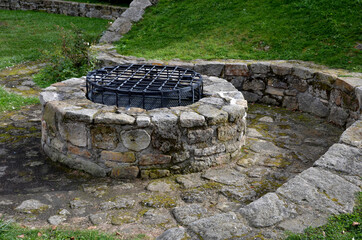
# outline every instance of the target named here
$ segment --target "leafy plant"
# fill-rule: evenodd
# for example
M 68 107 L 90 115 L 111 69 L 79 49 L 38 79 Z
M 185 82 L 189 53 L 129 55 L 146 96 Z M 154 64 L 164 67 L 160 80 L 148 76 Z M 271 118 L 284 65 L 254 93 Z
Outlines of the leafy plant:
M 94 68 L 96 60 L 88 55 L 90 43 L 87 40 L 87 36 L 83 32 L 83 31 L 73 25 L 71 31 L 67 31 L 60 27 L 58 27 L 60 34 L 61 44 L 54 44 L 54 51 L 47 50 L 43 52 L 44 56 L 44 60 L 48 64 L 34 77 L 34 81 L 41 87 L 46 87 L 54 83 L 67 79 L 68 78 L 84 76 L 90 69 Z

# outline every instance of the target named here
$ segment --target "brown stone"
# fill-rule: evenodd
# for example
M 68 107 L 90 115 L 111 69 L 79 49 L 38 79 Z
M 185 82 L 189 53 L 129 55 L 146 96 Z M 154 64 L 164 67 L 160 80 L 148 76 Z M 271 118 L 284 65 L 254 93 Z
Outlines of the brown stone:
M 139 165 L 145 166 L 146 165 L 153 165 L 162 164 L 166 164 L 171 162 L 171 157 L 170 155 L 156 154 L 145 154 L 143 155 L 142 155 L 140 160 Z
M 225 75 L 228 76 L 244 76 L 246 77 L 250 75 L 249 68 L 248 70 L 247 64 L 243 63 L 233 63 L 229 64 L 226 64 L 225 67 Z
M 133 179 L 137 177 L 139 173 L 139 168 L 135 166 L 121 166 L 119 167 L 114 167 L 111 172 L 110 174 L 112 178 L 129 179 Z
M 270 86 L 267 86 L 265 93 L 272 95 L 283 96 L 284 96 L 284 89 L 274 87 Z
M 106 151 L 102 151 L 101 154 L 101 160 L 104 161 L 114 161 L 126 163 L 132 163 L 136 160 L 134 152 L 118 152 Z
M 90 158 L 91 157 L 91 153 L 86 149 L 77 147 L 76 146 L 68 145 L 68 153 L 74 154 L 80 156 L 82 156 L 86 158 Z
M 154 169 L 150 170 L 141 170 L 141 178 L 144 179 L 150 179 L 148 178 L 155 179 L 170 176 L 170 171 L 165 169 Z
M 91 134 L 92 142 L 93 146 L 103 149 L 113 149 L 115 148 L 117 144 L 117 140 L 116 129 L 108 126 L 103 125 L 99 125 L 91 129 Z
M 222 141 L 227 141 L 233 139 L 237 134 L 237 126 L 235 125 L 229 126 L 231 125 L 225 125 L 227 126 L 223 126 L 219 127 L 217 131 L 218 135 L 218 139 Z

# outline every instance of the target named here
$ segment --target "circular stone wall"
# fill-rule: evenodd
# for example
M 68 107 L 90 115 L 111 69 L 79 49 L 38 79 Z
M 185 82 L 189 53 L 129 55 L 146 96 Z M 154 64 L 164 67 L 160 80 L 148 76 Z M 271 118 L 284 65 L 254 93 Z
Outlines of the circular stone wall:
M 167 176 L 173 173 L 183 173 L 200 171 L 209 167 L 229 162 L 238 156 L 245 139 L 247 103 L 240 92 L 230 83 L 223 79 L 204 76 L 204 98 L 190 106 L 154 109 L 148 111 L 138 108 L 125 109 L 94 103 L 86 99 L 84 91 L 85 78 L 75 78 L 54 84 L 43 91 L 40 95 L 40 99 L 43 106 L 42 127 L 42 146 L 44 151 L 53 161 L 57 161 L 67 165 L 72 168 L 83 170 L 95 176 L 109 176 L 117 178 L 157 178 Z

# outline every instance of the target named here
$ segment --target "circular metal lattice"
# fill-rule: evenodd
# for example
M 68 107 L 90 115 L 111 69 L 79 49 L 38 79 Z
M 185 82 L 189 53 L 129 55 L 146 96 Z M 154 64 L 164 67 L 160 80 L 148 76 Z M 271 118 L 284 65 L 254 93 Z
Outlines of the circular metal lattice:
M 86 97 L 93 102 L 109 105 L 115 105 L 118 107 L 137 107 L 147 109 L 151 109 L 163 107 L 186 106 L 195 102 L 202 98 L 203 90 L 203 83 L 201 75 L 192 70 L 176 67 L 153 65 L 148 65 L 132 64 L 130 65 L 121 65 L 113 67 L 107 67 L 89 72 L 86 78 Z

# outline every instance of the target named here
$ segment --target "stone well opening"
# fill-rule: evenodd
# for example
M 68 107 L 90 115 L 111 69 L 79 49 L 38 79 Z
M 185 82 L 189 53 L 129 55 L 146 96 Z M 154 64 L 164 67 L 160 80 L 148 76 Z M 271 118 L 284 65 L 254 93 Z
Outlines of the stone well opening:
M 202 76 L 196 72 L 185 68 L 130 64 L 128 66 L 105 68 L 90 73 L 87 78 L 75 78 L 54 84 L 43 91 L 40 97 L 43 106 L 42 125 L 42 149 L 53 160 L 100 177 L 107 176 L 130 179 L 137 178 L 158 178 L 175 174 L 201 171 L 210 167 L 230 162 L 239 155 L 245 140 L 247 103 L 240 92 L 230 83 L 222 78 Z M 127 88 L 119 90 L 122 84 Z M 126 73 L 123 77 L 118 72 Z M 145 98 L 147 92 L 152 94 Z M 158 76 L 162 81 L 158 81 Z

